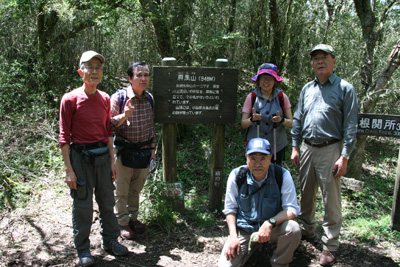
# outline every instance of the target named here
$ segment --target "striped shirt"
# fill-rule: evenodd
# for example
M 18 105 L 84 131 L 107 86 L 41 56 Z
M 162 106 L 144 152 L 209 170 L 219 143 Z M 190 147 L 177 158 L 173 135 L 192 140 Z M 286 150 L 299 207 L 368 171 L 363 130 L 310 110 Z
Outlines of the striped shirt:
M 135 143 L 147 141 L 152 138 L 154 143 L 156 137 L 154 123 L 154 111 L 147 94 L 144 91 L 141 97 L 135 94 L 131 86 L 127 87 L 127 99 L 132 98 L 131 103 L 134 107 L 133 113 L 125 120 L 123 124 L 118 127 L 116 127 L 118 120 L 117 116 L 121 114 L 119 107 L 119 94 L 112 95 L 111 100 L 111 123 L 112 129 L 115 134 L 117 139 L 123 139 Z M 153 96 L 150 94 L 151 98 Z M 153 103 L 154 106 L 154 100 Z

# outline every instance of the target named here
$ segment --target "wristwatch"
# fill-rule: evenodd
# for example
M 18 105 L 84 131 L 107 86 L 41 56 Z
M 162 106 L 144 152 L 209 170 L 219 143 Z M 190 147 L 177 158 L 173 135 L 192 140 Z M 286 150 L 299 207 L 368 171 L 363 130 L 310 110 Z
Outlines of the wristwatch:
M 270 218 L 268 221 L 273 225 L 274 228 L 276 225 L 276 220 L 274 218 Z
M 251 122 L 255 122 L 253 120 L 253 114 L 251 114 L 251 116 L 249 118 Z

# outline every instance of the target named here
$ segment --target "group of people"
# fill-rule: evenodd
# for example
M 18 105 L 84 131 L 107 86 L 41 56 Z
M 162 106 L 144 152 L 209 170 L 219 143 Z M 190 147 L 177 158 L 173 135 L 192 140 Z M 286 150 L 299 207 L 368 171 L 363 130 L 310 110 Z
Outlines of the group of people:
M 338 77 L 334 71 L 336 64 L 335 50 L 330 45 L 320 44 L 312 49 L 310 53 L 312 67 L 316 78 L 303 86 L 294 115 L 292 115 L 291 106 L 287 96 L 276 87 L 283 80 L 277 73 L 277 66 L 268 62 L 261 65 L 252 80 L 258 84 L 257 88 L 248 95 L 243 106 L 241 124 L 243 128 L 247 128 L 246 164 L 231 171 L 227 182 L 224 211 L 229 231 L 229 236 L 225 244 L 219 260 L 219 266 L 243 266 L 251 255 L 255 248 L 266 242 L 276 242 L 277 246 L 270 260 L 271 266 L 288 266 L 301 239 L 311 240 L 315 238 L 316 224 L 315 216 L 316 208 L 316 194 L 321 188 L 324 210 L 322 243 L 323 250 L 320 256 L 320 265 L 329 267 L 336 261 L 342 219 L 341 208 L 341 186 L 340 177 L 345 174 L 351 151 L 354 145 L 357 128 L 358 105 L 356 91 L 350 83 Z M 291 127 L 292 145 L 291 162 L 301 170 L 299 175 L 301 196 L 299 209 L 296 196 L 296 190 L 290 173 L 280 166 L 284 158 L 287 137 L 285 127 Z
M 130 84 L 127 88 L 120 88 L 110 99 L 109 95 L 102 91 L 97 89 L 97 84 L 101 83 L 105 58 L 100 54 L 94 51 L 85 51 L 80 59 L 78 72 L 83 81 L 83 85 L 64 95 L 60 105 L 60 128 L 59 141 L 65 166 L 66 176 L 65 180 L 70 189 L 73 202 L 72 214 L 74 245 L 77 251 L 80 265 L 85 266 L 93 265 L 95 261 L 90 252 L 90 242 L 89 238 L 93 217 L 93 192 L 98 205 L 102 239 L 102 248 L 112 254 L 119 256 L 128 254 L 128 249 L 117 241 L 119 236 L 128 239 L 132 239 L 136 233 L 144 233 L 145 225 L 138 220 L 139 196 L 149 172 L 149 163 L 156 160 L 155 144 L 156 138 L 153 107 L 154 103 L 153 95 L 146 91 L 150 83 L 150 68 L 145 62 L 136 62 L 129 67 L 127 72 Z
M 224 211 L 229 231 L 229 235 L 219 259 L 219 266 L 242 266 L 248 260 L 255 248 L 267 242 L 277 242 L 277 246 L 270 260 L 272 266 L 288 266 L 301 239 L 314 239 L 317 223 L 315 219 L 316 195 L 320 186 L 325 212 L 323 223 L 324 233 L 322 237 L 323 250 L 320 256 L 320 265 L 331 266 L 336 259 L 342 218 L 341 211 L 340 177 L 345 174 L 349 157 L 355 141 L 358 107 L 356 91 L 352 85 L 337 76 L 334 71 L 336 60 L 334 49 L 330 45 L 320 44 L 311 49 L 310 56 L 315 79 L 303 87 L 293 116 L 288 96 L 276 87 L 284 80 L 278 74 L 277 66 L 271 63 L 262 64 L 252 79 L 258 86 L 247 97 L 243 106 L 241 126 L 247 129 L 246 164 L 231 171 L 227 181 Z M 127 72 L 130 84 L 127 88 L 120 88 L 112 97 L 96 88 L 101 81 L 104 57 L 95 51 L 86 51 L 81 55 L 78 72 L 84 84 L 63 96 L 60 107 L 60 130 L 59 141 L 65 165 L 67 185 L 71 188 L 74 244 L 81 266 L 88 266 L 95 263 L 90 251 L 89 237 L 93 213 L 93 193 L 98 204 L 103 248 L 114 255 L 128 255 L 128 249 L 117 241 L 118 236 L 131 240 L 134 235 L 145 231 L 145 225 L 138 220 L 139 196 L 149 172 L 149 162 L 156 159 L 155 146 L 156 136 L 154 124 L 154 98 L 147 90 L 150 82 L 150 68 L 145 62 L 136 62 L 129 67 Z M 294 183 L 289 171 L 281 167 L 288 141 L 285 126 L 291 128 L 292 144 L 291 162 L 300 169 L 300 184 L 301 198 L 299 207 Z

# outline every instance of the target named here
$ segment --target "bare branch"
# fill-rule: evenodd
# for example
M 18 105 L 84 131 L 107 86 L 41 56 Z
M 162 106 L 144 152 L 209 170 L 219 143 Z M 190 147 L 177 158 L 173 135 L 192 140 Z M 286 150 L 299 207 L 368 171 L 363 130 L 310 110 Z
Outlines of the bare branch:
M 387 19 L 389 13 L 396 2 L 399 2 L 399 0 L 393 0 L 386 8 L 382 15 L 380 19 L 380 23 L 379 28 L 377 31 L 377 38 L 379 39 L 381 35 L 384 28 L 384 25 Z
M 393 49 L 389 57 L 388 63 L 386 67 L 377 78 L 374 83 L 373 87 L 373 93 L 370 94 L 371 98 L 366 99 L 363 104 L 364 108 L 364 112 L 369 113 L 373 112 L 376 104 L 383 90 L 381 90 L 385 87 L 395 71 L 397 70 L 400 64 L 400 39 L 399 39 Z

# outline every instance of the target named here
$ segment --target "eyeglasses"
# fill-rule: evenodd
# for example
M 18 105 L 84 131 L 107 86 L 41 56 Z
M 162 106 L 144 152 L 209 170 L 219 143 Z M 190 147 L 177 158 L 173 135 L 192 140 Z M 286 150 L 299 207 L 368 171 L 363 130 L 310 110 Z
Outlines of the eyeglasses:
M 90 67 L 84 66 L 84 68 L 90 72 L 94 72 L 96 69 L 96 73 L 97 72 L 103 71 L 103 68 L 101 67 L 92 67 L 88 66 Z
M 326 55 L 323 56 L 319 57 L 317 56 L 312 58 L 312 62 L 315 63 L 322 61 L 326 62 L 327 61 L 331 60 L 333 58 Z

